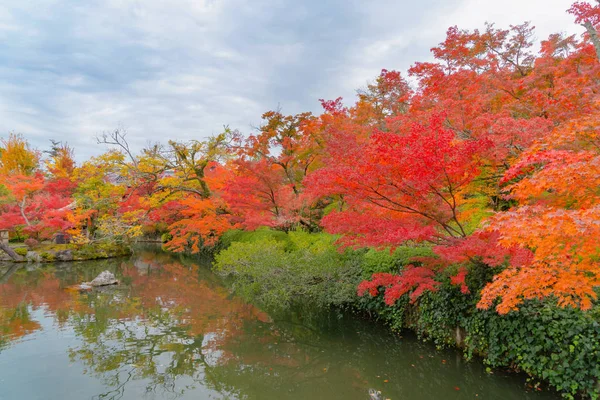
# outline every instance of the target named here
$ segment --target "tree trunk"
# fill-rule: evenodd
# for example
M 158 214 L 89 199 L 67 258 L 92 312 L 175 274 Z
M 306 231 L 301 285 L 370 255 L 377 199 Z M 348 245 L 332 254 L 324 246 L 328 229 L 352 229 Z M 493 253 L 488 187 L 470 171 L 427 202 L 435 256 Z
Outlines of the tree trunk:
M 600 62 L 600 38 L 597 31 L 594 27 L 591 22 L 587 21 L 583 24 L 583 25 L 586 29 L 595 48 L 597 57 Z
M 0 242 L 0 250 L 2 250 L 7 254 L 15 261 L 23 261 L 23 257 L 22 257 L 15 252 L 9 245 L 2 242 Z
M 27 226 L 30 227 L 31 225 L 28 219 L 25 214 L 25 209 L 26 199 L 25 197 L 20 205 L 20 212 Z

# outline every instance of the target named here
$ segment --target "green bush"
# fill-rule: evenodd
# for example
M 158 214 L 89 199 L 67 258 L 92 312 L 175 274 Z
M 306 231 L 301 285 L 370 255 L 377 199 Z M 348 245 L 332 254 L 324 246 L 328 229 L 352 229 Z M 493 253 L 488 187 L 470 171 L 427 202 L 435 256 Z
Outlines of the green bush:
M 398 273 L 406 266 L 410 264 L 419 264 L 419 261 L 415 261 L 415 258 L 422 257 L 435 257 L 431 247 L 422 246 L 418 247 L 400 246 L 392 252 L 388 249 L 384 250 L 366 249 L 362 256 L 362 262 L 363 277 L 368 280 L 373 274 L 382 272 L 389 273 Z
M 335 237 L 324 234 L 312 234 L 300 231 L 287 233 L 262 230 L 251 233 L 235 234 L 244 240 L 233 242 L 229 247 L 218 254 L 215 259 L 214 268 L 218 274 L 233 277 L 233 288 L 235 292 L 272 310 L 284 310 L 299 305 L 310 307 L 327 307 L 333 305 L 341 305 L 354 301 L 356 297 L 356 287 L 361 279 L 360 257 L 351 252 L 341 254 L 334 245 Z
M 477 324 L 483 327 L 482 333 L 473 333 L 473 343 L 483 344 L 486 348 L 486 362 L 493 367 L 508 365 L 514 365 L 531 375 L 546 380 L 566 397 L 572 399 L 578 392 L 595 399 L 600 398 L 600 389 L 598 385 L 600 378 L 600 306 L 586 312 L 569 308 L 563 309 L 550 302 L 531 301 L 522 306 L 519 312 L 514 312 L 502 317 L 492 311 L 476 314 L 470 324 Z
M 28 249 L 23 247 L 19 247 L 14 249 L 15 253 L 23 257 L 27 255 Z
M 164 243 L 165 243 L 173 239 L 173 235 L 167 232 L 168 233 L 163 233 L 161 236 L 161 242 Z
M 56 258 L 54 253 L 46 252 L 41 252 L 40 255 L 41 259 L 48 262 L 53 261 L 55 261 Z
M 114 243 L 96 243 L 92 244 L 87 244 L 79 247 L 73 246 L 73 255 L 75 260 L 87 260 L 108 258 L 126 255 L 131 253 L 130 248 L 122 244 Z
M 364 278 L 369 279 L 373 273 L 383 272 L 390 273 L 395 273 L 400 272 L 394 255 L 390 250 L 383 250 L 367 249 L 363 255 L 361 264 Z
M 274 230 L 269 228 L 263 227 L 254 231 L 232 230 L 225 232 L 220 239 L 220 248 L 227 248 L 236 242 L 250 243 L 254 243 L 262 240 L 266 240 L 270 239 L 276 241 L 290 244 L 290 239 L 286 232 Z

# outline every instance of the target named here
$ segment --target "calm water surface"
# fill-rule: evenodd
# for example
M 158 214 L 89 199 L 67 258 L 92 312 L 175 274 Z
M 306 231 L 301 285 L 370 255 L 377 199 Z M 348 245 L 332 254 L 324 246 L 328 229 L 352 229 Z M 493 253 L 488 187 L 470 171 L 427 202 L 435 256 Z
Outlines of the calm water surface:
M 457 351 L 437 352 L 431 345 L 418 342 L 411 336 L 398 337 L 367 321 L 331 316 L 315 318 L 297 316 L 274 320 L 268 314 L 232 296 L 206 265 L 149 250 L 141 250 L 129 259 L 86 262 L 37 267 L 0 266 L 0 400 L 151 399 L 369 399 L 368 389 L 381 390 L 383 399 L 399 400 L 446 399 L 558 399 L 557 395 L 546 392 L 533 392 L 528 389 L 524 377 L 501 373 L 487 374 L 480 362 L 464 362 Z M 83 294 L 64 290 L 70 285 L 90 280 L 107 268 L 123 281 L 120 286 Z

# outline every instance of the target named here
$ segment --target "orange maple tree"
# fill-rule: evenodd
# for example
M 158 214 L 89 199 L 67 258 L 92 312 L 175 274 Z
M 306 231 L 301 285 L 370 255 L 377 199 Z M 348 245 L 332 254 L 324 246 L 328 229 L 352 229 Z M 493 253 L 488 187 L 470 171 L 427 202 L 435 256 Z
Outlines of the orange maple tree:
M 534 258 L 528 263 L 512 264 L 484 288 L 479 306 L 485 308 L 492 306 L 497 298 L 501 299 L 496 308 L 502 314 L 514 309 L 525 299 L 555 297 L 561 306 L 573 306 L 588 310 L 598 295 L 596 289 L 600 284 L 600 247 L 597 239 L 600 232 L 600 153 L 599 121 L 600 112 L 597 111 L 556 129 L 550 136 L 525 152 L 503 178 L 508 184 L 506 188 L 509 197 L 518 201 L 519 206 L 508 212 L 499 214 L 492 219 L 488 228 L 500 232 L 500 244 L 504 246 L 523 246 L 533 250 Z

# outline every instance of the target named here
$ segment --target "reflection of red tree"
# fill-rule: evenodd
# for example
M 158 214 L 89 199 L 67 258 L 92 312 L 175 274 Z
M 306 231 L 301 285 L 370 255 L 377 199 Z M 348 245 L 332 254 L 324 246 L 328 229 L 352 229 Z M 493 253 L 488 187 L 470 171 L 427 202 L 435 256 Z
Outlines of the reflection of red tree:
M 41 329 L 41 325 L 36 321 L 30 320 L 28 313 L 23 313 L 22 307 L 20 308 L 0 308 L 0 333 L 10 340 L 14 340 L 27 335 Z
M 152 254 L 142 256 L 134 262 L 121 265 L 123 276 L 130 286 L 128 296 L 124 297 L 107 292 L 103 296 L 110 296 L 110 318 L 121 321 L 146 320 L 150 325 L 157 309 L 167 313 L 170 319 L 167 323 L 185 327 L 190 337 L 206 335 L 212 339 L 206 341 L 209 348 L 215 349 L 242 332 L 245 321 L 253 320 L 268 321 L 269 316 L 255 307 L 229 295 L 227 288 L 213 282 L 199 279 L 199 268 L 172 262 L 170 258 Z M 68 285 L 60 280 L 51 269 L 46 270 L 15 274 L 7 283 L 0 284 L 0 330 L 11 339 L 15 339 L 40 329 L 40 324 L 29 319 L 29 311 L 44 308 L 54 315 L 58 323 L 63 324 L 73 315 L 87 315 L 95 313 L 89 297 L 66 289 Z M 223 361 L 228 358 L 224 354 Z
M 77 300 L 79 295 L 62 290 L 61 282 L 49 269 L 42 272 L 38 271 L 30 273 L 23 279 L 14 278 L 8 282 L 0 285 L 0 298 L 2 302 L 0 306 L 0 327 L 7 337 L 13 340 L 34 332 L 42 328 L 39 323 L 30 319 L 30 310 L 36 310 L 40 308 L 47 309 L 57 316 L 57 321 L 63 324 L 69 312 L 76 311 L 90 310 Z
M 203 337 L 203 354 L 210 354 L 211 362 L 218 364 L 252 365 L 266 369 L 277 367 L 286 369 L 314 365 L 308 368 L 311 374 L 323 369 L 304 348 L 288 341 L 283 333 L 272 325 L 259 324 L 260 330 L 256 331 L 256 320 L 267 324 L 271 319 L 266 313 L 236 297 L 231 297 L 227 288 L 211 280 L 211 274 L 203 280 L 198 266 L 174 262 L 171 258 L 153 254 L 143 254 L 133 262 L 123 263 L 121 267 L 122 277 L 129 287 L 126 297 L 121 290 L 98 293 L 94 292 L 90 295 L 64 290 L 68 285 L 57 277 L 52 270 L 17 273 L 6 283 L 0 285 L 0 296 L 2 303 L 0 310 L 0 328 L 11 341 L 41 329 L 39 322 L 30 319 L 28 311 L 42 308 L 52 314 L 59 324 L 67 323 L 70 317 L 92 315 L 100 302 L 96 296 L 105 296 L 109 300 L 100 303 L 109 307 L 109 318 L 115 322 L 143 320 L 147 325 L 160 327 L 161 323 L 185 328 L 185 334 L 192 338 Z M 160 322 L 157 318 L 158 313 L 168 319 Z M 246 347 L 247 343 L 259 343 L 262 345 Z
M 131 280 L 132 290 L 131 296 L 141 300 L 141 310 L 150 311 L 157 307 L 170 310 L 170 315 L 180 324 L 188 327 L 190 336 L 204 335 L 203 353 L 212 355 L 212 360 L 218 364 L 249 365 L 267 369 L 277 367 L 293 369 L 302 366 L 310 366 L 306 373 L 310 375 L 321 372 L 323 366 L 305 351 L 305 347 L 286 341 L 285 334 L 272 326 L 256 331 L 249 331 L 248 323 L 253 321 L 270 322 L 270 316 L 238 298 L 231 297 L 228 289 L 209 280 L 200 280 L 198 266 L 185 266 L 179 263 L 158 263 L 155 255 L 146 258 L 142 255 L 135 263 L 136 267 L 127 265 L 122 273 Z M 246 347 L 240 352 L 240 347 L 247 343 L 258 343 L 262 345 Z M 264 351 L 271 347 L 273 351 Z M 147 314 L 142 318 L 150 318 Z M 301 375 L 305 372 L 297 372 Z
M 30 318 L 29 311 L 42 308 L 46 315 L 53 315 L 57 323 L 73 325 L 82 343 L 69 351 L 72 359 L 81 361 L 99 374 L 114 377 L 122 368 L 131 369 L 134 379 L 149 378 L 158 385 L 184 375 L 193 376 L 204 368 L 211 373 L 206 384 L 230 385 L 237 389 L 239 375 L 250 375 L 261 391 L 271 387 L 274 381 L 291 381 L 301 383 L 326 377 L 330 361 L 323 357 L 323 339 L 318 333 L 299 324 L 292 324 L 289 330 L 270 323 L 269 316 L 255 307 L 231 296 L 227 288 L 220 284 L 213 275 L 197 266 L 176 262 L 165 254 L 142 254 L 132 262 L 123 263 L 117 271 L 124 283 L 121 287 L 81 294 L 65 290 L 79 272 L 75 266 L 65 282 L 52 269 L 15 273 L 7 283 L 0 285 L 0 333 L 11 341 L 41 329 L 40 323 Z M 359 371 L 351 368 L 342 372 L 349 382 Z M 163 372 L 157 365 L 164 362 L 163 356 L 171 360 L 169 369 Z M 152 333 L 147 337 L 139 336 L 138 326 L 148 327 Z M 107 347 L 105 343 L 119 341 Z M 123 333 L 123 338 L 116 331 Z
M 233 338 L 242 334 L 245 321 L 254 320 L 269 321 L 269 316 L 255 307 L 244 302 L 238 298 L 231 297 L 227 288 L 217 285 L 205 280 L 199 280 L 198 266 L 185 266 L 179 263 L 159 264 L 151 259 L 142 258 L 136 261 L 137 268 L 128 264 L 123 271 L 124 276 L 131 279 L 132 292 L 131 296 L 140 300 L 142 314 L 130 317 L 150 318 L 144 313 L 157 307 L 168 310 L 172 318 L 179 324 L 188 328 L 190 336 L 208 335 L 211 339 L 206 341 L 209 350 L 216 350 Z M 223 354 L 220 361 L 224 362 L 230 355 Z

